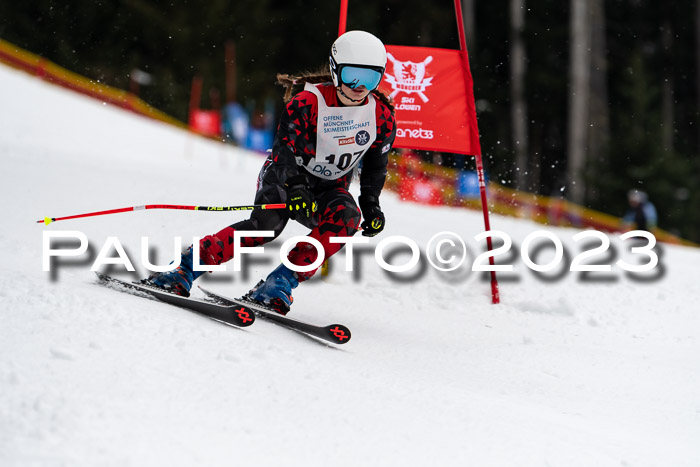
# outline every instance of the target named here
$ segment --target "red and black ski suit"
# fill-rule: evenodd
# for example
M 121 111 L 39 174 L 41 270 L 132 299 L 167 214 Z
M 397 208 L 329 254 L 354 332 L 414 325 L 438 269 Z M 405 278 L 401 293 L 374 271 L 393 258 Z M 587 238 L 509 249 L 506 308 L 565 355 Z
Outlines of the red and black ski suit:
M 309 235 L 319 241 L 323 247 L 327 258 L 339 251 L 344 244 L 329 243 L 331 237 L 352 236 L 357 232 L 361 219 L 361 212 L 348 190 L 354 171 L 334 180 L 322 179 L 311 174 L 298 163 L 305 163 L 315 155 L 318 108 L 317 95 L 305 90 L 295 95 L 287 105 L 279 123 L 272 152 L 263 165 L 258 178 L 255 204 L 286 203 L 287 197 L 285 182 L 291 177 L 301 174 L 305 175 L 318 206 L 316 213 L 307 221 L 299 221 L 304 225 L 312 229 Z M 242 237 L 242 245 L 247 247 L 258 246 L 271 241 L 281 234 L 289 219 L 288 210 L 267 210 L 255 209 L 249 219 L 236 223 L 202 239 L 200 243 L 200 257 L 205 264 L 218 264 L 231 260 L 234 252 L 234 231 L 274 230 L 274 237 Z M 364 155 L 361 164 L 360 179 L 362 196 L 372 195 L 378 199 L 386 178 L 389 151 L 394 141 L 396 130 L 394 115 L 391 108 L 376 98 L 376 139 Z M 317 259 L 316 249 L 310 243 L 300 242 L 290 252 L 288 257 L 291 263 L 297 265 L 309 265 Z M 318 87 L 329 107 L 341 107 L 335 88 L 330 82 Z M 300 281 L 306 280 L 314 274 L 316 270 L 297 274 Z

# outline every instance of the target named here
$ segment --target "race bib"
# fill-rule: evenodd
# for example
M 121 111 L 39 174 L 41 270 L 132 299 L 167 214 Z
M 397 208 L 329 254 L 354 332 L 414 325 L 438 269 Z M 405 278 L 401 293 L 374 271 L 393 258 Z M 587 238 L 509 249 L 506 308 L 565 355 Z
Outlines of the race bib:
M 324 97 L 315 85 L 306 82 L 305 90 L 312 92 L 317 96 L 318 104 L 318 114 L 316 138 L 316 155 L 304 166 L 306 170 L 317 177 L 330 180 L 335 180 L 352 171 L 376 139 L 376 115 L 375 111 L 376 103 L 374 98 L 370 93 L 367 104 L 361 106 L 331 107 L 327 106 Z

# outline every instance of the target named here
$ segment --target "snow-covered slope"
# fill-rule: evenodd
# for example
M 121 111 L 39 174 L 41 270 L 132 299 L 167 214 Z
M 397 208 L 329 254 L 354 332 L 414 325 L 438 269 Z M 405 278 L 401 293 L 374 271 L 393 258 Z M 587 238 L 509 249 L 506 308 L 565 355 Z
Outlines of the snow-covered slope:
M 442 274 L 429 265 L 392 278 L 376 265 L 373 252 L 380 239 L 395 235 L 408 236 L 425 251 L 429 238 L 441 231 L 457 232 L 468 244 L 467 267 L 483 246 L 472 238 L 484 229 L 479 212 L 402 203 L 390 193 L 381 197 L 387 217 L 387 231 L 356 252 L 355 272 L 345 272 L 345 254 L 333 258 L 329 277 L 317 277 L 296 289 L 293 316 L 320 324 L 342 322 L 353 330 L 353 340 L 338 350 L 263 321 L 244 331 L 230 328 L 173 307 L 98 287 L 89 267 L 108 236 L 117 236 L 139 271 L 133 278 L 147 273 L 140 265 L 141 237 L 148 237 L 162 264 L 168 261 L 175 235 L 188 239 L 213 233 L 247 214 L 179 211 L 144 211 L 41 225 L 37 219 L 150 203 L 224 205 L 251 203 L 261 156 L 212 142 L 57 88 L 22 73 L 0 66 L 0 186 L 2 203 L 0 281 L 0 466 L 286 465 L 385 466 L 393 465 L 566 466 L 697 466 L 700 458 L 700 287 L 697 280 L 698 250 L 664 245 L 659 266 L 645 282 L 618 270 L 586 276 L 567 271 L 539 278 L 519 260 L 518 249 L 527 235 L 543 227 L 511 218 L 493 217 L 491 226 L 513 237 L 515 273 L 501 274 L 501 305 L 491 305 L 489 283 L 468 267 Z M 237 274 L 230 269 L 202 280 L 208 287 L 227 295 L 239 296 L 277 264 L 279 241 Z M 42 231 L 83 231 L 90 241 L 90 252 L 70 262 L 64 259 L 50 272 L 42 272 Z M 573 230 L 548 228 L 566 244 L 567 262 L 582 249 Z M 613 237 L 614 254 L 595 257 L 598 262 L 635 261 L 626 244 Z M 291 223 L 281 240 L 306 232 Z M 537 262 L 546 264 L 553 250 L 544 249 Z M 404 263 L 409 255 L 397 252 L 391 262 Z

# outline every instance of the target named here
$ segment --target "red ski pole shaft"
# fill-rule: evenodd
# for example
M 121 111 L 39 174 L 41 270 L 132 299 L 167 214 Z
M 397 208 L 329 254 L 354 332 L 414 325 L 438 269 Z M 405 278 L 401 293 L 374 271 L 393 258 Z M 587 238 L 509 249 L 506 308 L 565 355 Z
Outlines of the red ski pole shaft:
M 231 206 L 199 206 L 177 205 L 158 205 L 154 204 L 150 205 L 136 206 L 86 213 L 62 217 L 52 218 L 46 217 L 36 223 L 43 223 L 47 225 L 53 222 L 64 220 L 88 217 L 113 214 L 140 210 L 155 209 L 197 210 L 198 211 L 239 211 L 259 209 L 283 209 L 287 206 L 283 203 L 276 204 L 263 204 L 253 205 Z

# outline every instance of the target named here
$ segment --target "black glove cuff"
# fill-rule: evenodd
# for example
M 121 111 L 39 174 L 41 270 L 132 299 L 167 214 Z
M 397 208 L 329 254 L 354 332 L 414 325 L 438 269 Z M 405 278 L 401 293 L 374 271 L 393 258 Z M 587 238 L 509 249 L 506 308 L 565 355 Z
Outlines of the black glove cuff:
M 359 200 L 360 209 L 364 212 L 364 211 L 373 207 L 379 207 L 379 200 L 377 196 L 371 195 L 360 195 L 358 200 Z
M 285 183 L 285 187 L 288 188 L 299 186 L 309 187 L 308 178 L 303 174 L 298 174 L 288 178 Z

